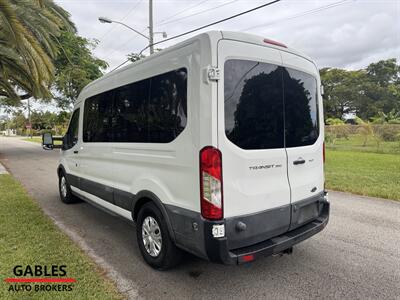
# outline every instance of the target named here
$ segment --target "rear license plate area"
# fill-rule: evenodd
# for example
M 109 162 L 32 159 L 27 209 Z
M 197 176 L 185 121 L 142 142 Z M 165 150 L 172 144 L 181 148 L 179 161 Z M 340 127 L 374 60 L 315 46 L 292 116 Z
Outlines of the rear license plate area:
M 292 205 L 292 214 L 290 230 L 292 230 L 311 221 L 315 219 L 319 216 L 319 203 L 318 201 L 314 201 L 314 202 L 295 204 Z
M 315 203 L 312 203 L 300 208 L 298 219 L 298 224 L 303 224 L 314 219 L 318 217 L 318 213 L 319 211 L 318 206 L 318 202 L 313 202 Z

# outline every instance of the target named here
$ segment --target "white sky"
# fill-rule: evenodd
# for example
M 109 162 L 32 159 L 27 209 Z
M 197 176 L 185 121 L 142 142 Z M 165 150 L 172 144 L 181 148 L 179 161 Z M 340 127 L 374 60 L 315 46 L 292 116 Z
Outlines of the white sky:
M 280 41 L 307 54 L 316 60 L 320 67 L 331 66 L 351 69 L 364 67 L 371 62 L 392 57 L 400 58 L 400 0 L 283 0 L 278 3 L 235 19 L 214 26 L 201 31 L 213 29 L 222 30 L 245 31 Z M 72 14 L 72 18 L 78 29 L 79 34 L 85 37 L 98 39 L 100 43 L 94 52 L 96 56 L 107 61 L 111 69 L 126 60 L 126 54 L 139 51 L 146 46 L 147 40 L 119 24 L 101 24 L 97 18 L 103 16 L 126 23 L 147 35 L 148 11 L 148 0 L 54 0 Z M 264 0 L 154 0 L 154 17 L 155 31 L 165 31 L 172 36 L 197 27 L 257 6 L 270 1 Z M 198 33 L 196 33 L 159 45 L 164 48 Z M 329 9 L 318 10 L 318 8 L 332 5 Z M 161 35 L 157 35 L 156 40 L 162 39 Z
M 351 69 L 362 68 L 375 61 L 395 57 L 400 61 L 400 0 L 283 0 L 273 5 L 203 30 L 222 30 L 245 31 L 282 42 L 311 56 L 320 67 L 330 66 Z M 138 52 L 147 45 L 147 40 L 119 24 L 103 24 L 98 21 L 99 15 L 123 22 L 147 35 L 148 15 L 148 0 L 54 0 L 69 12 L 81 36 L 99 39 L 99 44 L 93 53 L 98 57 L 108 62 L 110 70 L 126 60 L 126 54 L 133 52 Z M 178 34 L 257 6 L 271 0 L 154 0 L 154 17 L 155 31 L 165 31 L 171 36 Z M 199 33 L 199 32 L 159 45 L 163 48 Z M 53 106 L 34 103 L 33 109 L 55 110 Z M 156 41 L 162 39 L 161 35 L 156 35 Z

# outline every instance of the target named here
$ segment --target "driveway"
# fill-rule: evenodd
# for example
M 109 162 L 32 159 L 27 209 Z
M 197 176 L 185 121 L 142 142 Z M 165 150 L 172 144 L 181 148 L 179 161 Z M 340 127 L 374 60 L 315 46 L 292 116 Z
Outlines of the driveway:
M 134 226 L 125 221 L 110 215 L 85 203 L 66 205 L 59 202 L 56 172 L 58 151 L 45 151 L 37 144 L 23 141 L 19 139 L 0 137 L 0 160 L 23 185 L 55 223 L 82 247 L 97 263 L 108 271 L 108 276 L 117 283 L 118 288 L 128 297 L 175 299 L 193 298 L 224 299 L 247 299 L 266 298 L 273 299 L 326 298 L 349 299 L 400 299 L 400 202 L 359 196 L 335 192 L 330 192 L 331 208 L 330 222 L 324 231 L 295 247 L 292 255 L 267 257 L 246 265 L 234 266 L 215 265 L 189 255 L 178 268 L 165 272 L 154 271 L 144 263 L 137 247 Z

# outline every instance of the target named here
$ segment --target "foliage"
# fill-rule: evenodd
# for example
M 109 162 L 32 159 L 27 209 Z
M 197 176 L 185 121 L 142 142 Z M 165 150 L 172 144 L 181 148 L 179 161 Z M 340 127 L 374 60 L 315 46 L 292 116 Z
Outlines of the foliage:
M 330 126 L 326 127 L 325 135 L 325 139 L 326 143 L 334 145 L 337 139 L 340 138 L 347 138 L 349 133 L 348 127 L 349 126 L 345 125 L 344 121 L 338 118 L 330 118 L 326 119 L 326 124 Z
M 365 147 L 367 142 L 370 137 L 374 139 L 376 141 L 378 149 L 379 149 L 381 138 L 376 132 L 370 122 L 366 122 L 361 119 L 362 118 L 357 117 L 356 120 L 357 124 L 359 125 L 358 129 L 358 133 L 362 135 L 364 139 L 363 147 L 364 146 Z
M 54 67 L 53 60 L 58 53 L 58 47 L 57 38 L 60 34 L 61 30 L 70 31 L 75 31 L 74 25 L 69 19 L 69 14 L 51 0 L 39 0 L 35 1 L 21 0 L 0 0 L 0 104 L 5 105 L 18 105 L 20 100 L 31 97 L 49 99 L 51 95 L 49 88 L 54 76 Z
M 67 31 L 63 31 L 59 38 L 59 41 L 61 50 L 55 61 L 56 71 L 56 76 L 54 86 L 60 95 L 55 99 L 59 107 L 63 109 L 71 109 L 74 102 L 83 88 L 89 83 L 103 75 L 102 71 L 108 66 L 106 62 L 93 56 L 92 51 L 99 41 L 94 40 L 90 40 L 79 36 L 72 32 Z
M 335 127 L 330 125 L 325 128 L 325 140 L 327 148 L 331 149 L 347 151 L 369 152 L 380 153 L 391 153 L 400 154 L 400 125 L 396 124 L 369 124 L 371 132 L 370 134 L 366 136 L 361 132 L 364 128 L 360 125 L 343 125 L 347 128 L 348 136 L 346 137 L 338 137 L 332 134 L 332 130 L 335 130 Z M 378 144 L 374 136 L 375 134 L 380 140 L 378 149 Z M 331 138 L 335 138 L 334 142 Z
M 55 135 L 60 135 L 64 134 L 67 128 L 70 117 L 70 113 L 63 111 L 57 113 L 46 111 L 47 112 L 36 111 L 32 111 L 31 115 L 32 133 L 40 135 L 44 131 L 51 130 Z M 3 131 L 7 128 L 16 129 L 19 135 L 26 135 L 26 124 L 28 124 L 28 120 L 25 116 L 22 110 L 16 110 L 13 115 L 9 120 L 5 120 L 0 123 L 0 127 Z
M 326 119 L 325 123 L 328 125 L 341 125 L 345 124 L 344 121 L 338 118 L 330 118 Z
M 394 109 L 389 112 L 390 113 L 385 114 L 384 112 L 378 112 L 378 116 L 372 118 L 372 122 L 375 124 L 383 124 L 387 123 L 394 124 L 400 124 L 400 111 L 397 111 Z
M 324 98 L 325 118 L 338 118 L 343 119 L 348 113 L 354 113 L 365 120 L 369 120 L 374 117 L 378 116 L 379 112 L 387 114 L 393 111 L 400 111 L 400 67 L 397 63 L 396 59 L 389 59 L 370 64 L 367 68 L 359 70 L 351 71 L 334 68 L 325 68 L 320 70 L 321 78 L 325 93 Z
M 146 55 L 142 54 L 142 52 L 138 53 L 133 52 L 133 53 L 128 54 L 127 57 L 129 61 L 134 62 L 138 61 L 147 57 Z M 154 49 L 154 52 L 156 53 L 162 50 L 161 48 L 158 48 Z
M 388 142 L 397 141 L 399 141 L 400 136 L 400 132 L 398 126 L 394 126 L 390 124 L 386 123 L 381 126 L 373 126 L 375 133 L 375 134 L 380 140 Z
M 145 55 L 136 53 L 131 53 L 127 55 L 128 59 L 132 62 L 135 62 L 140 60 L 146 57 Z
M 85 85 L 101 76 L 102 70 L 108 66 L 105 61 L 95 58 L 92 54 L 92 49 L 97 45 L 97 41 L 88 40 L 77 35 L 75 27 L 69 19 L 70 14 L 50 0 L 0 0 L 0 106 L 20 106 L 20 100 L 32 97 L 43 100 L 53 99 L 52 90 L 56 90 L 56 99 L 60 107 L 65 109 L 69 108 Z

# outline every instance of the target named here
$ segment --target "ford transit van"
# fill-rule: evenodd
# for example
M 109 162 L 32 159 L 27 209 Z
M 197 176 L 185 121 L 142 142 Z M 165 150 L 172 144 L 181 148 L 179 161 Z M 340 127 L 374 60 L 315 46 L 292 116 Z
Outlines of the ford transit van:
M 65 204 L 82 199 L 136 223 L 136 233 L 138 245 L 145 261 L 154 268 L 165 269 L 176 265 L 184 251 L 214 262 L 233 264 L 249 262 L 261 256 L 290 252 L 293 246 L 319 232 L 326 226 L 329 216 L 329 203 L 324 188 L 324 128 L 321 84 L 318 68 L 310 58 L 280 43 L 250 34 L 220 31 L 214 31 L 201 34 L 106 75 L 85 87 L 76 102 L 67 133 L 62 139 L 61 157 L 58 170 L 60 197 Z M 52 136 L 43 135 L 43 146 L 47 149 L 55 148 Z

